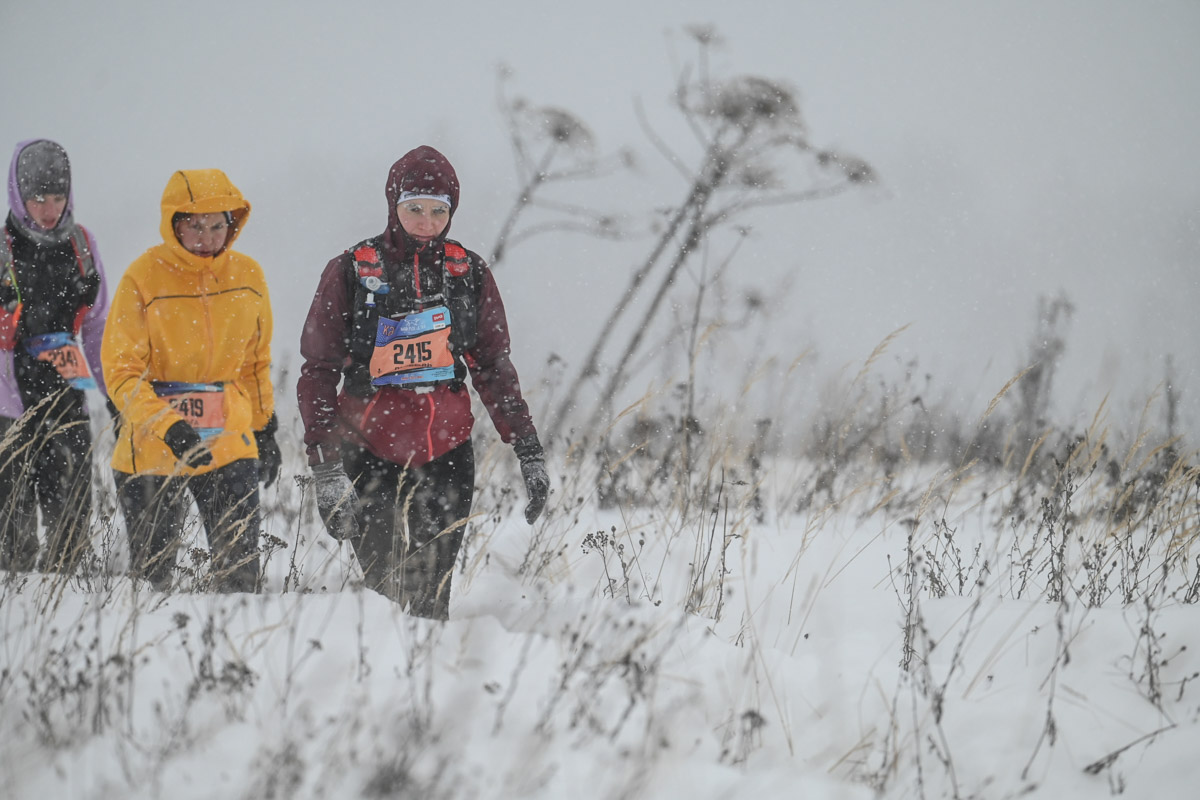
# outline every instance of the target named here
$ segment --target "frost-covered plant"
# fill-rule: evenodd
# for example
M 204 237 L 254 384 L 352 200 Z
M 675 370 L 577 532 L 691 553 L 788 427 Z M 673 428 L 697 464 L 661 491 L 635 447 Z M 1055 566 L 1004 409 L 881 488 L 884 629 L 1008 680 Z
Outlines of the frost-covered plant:
M 621 239 L 626 233 L 619 215 L 597 209 L 589 202 L 579 203 L 553 199 L 546 196 L 547 190 L 555 186 L 597 180 L 632 166 L 632 157 L 626 150 L 604 156 L 597 154 L 594 133 L 576 113 L 562 107 L 534 104 L 522 97 L 508 95 L 507 85 L 512 76 L 510 68 L 502 67 L 498 74 L 498 104 L 507 129 L 517 171 L 518 187 L 512 205 L 501 224 L 491 251 L 490 263 L 494 269 L 504 258 L 510 248 L 529 238 L 552 231 L 570 231 L 608 239 Z M 523 218 L 532 210 L 537 210 L 534 221 L 525 223 Z
M 707 71 L 709 52 L 720 40 L 711 29 L 693 27 L 687 31 L 698 47 L 697 66 L 688 65 L 677 76 L 673 97 L 676 109 L 694 136 L 697 152 L 693 157 L 683 156 L 647 125 L 647 134 L 654 145 L 687 180 L 681 199 L 667 210 L 646 256 L 631 269 L 628 283 L 601 326 L 589 350 L 560 399 L 547 427 L 552 440 L 568 431 L 568 418 L 578 417 L 582 388 L 605 372 L 596 395 L 585 406 L 590 409 L 581 427 L 592 438 L 611 423 L 616 396 L 625 389 L 630 366 L 645 346 L 645 338 L 666 298 L 672 294 L 682 269 L 696 253 L 702 252 L 716 230 L 738 227 L 742 215 L 756 208 L 816 200 L 874 180 L 875 175 L 865 161 L 847 156 L 838 158 L 811 145 L 795 91 L 781 81 L 750 75 L 714 80 Z M 784 177 L 778 162 L 798 159 L 811 165 L 807 183 Z M 619 346 L 607 370 L 601 368 L 603 355 L 621 330 L 627 331 L 625 344 Z M 639 319 L 619 329 L 618 323 L 634 303 L 648 296 Z

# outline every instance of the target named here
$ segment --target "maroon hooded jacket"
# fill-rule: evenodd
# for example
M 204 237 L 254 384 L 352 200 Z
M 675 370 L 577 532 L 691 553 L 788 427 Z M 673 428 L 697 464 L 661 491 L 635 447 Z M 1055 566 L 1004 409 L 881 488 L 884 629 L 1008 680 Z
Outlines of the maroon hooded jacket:
M 440 385 L 424 391 L 385 385 L 364 398 L 338 389 L 345 368 L 352 364 L 350 341 L 354 316 L 353 255 L 348 251 L 330 261 L 324 269 L 301 335 L 302 368 L 297 390 L 310 465 L 338 458 L 340 442 L 347 440 L 393 463 L 420 466 L 469 440 L 474 420 L 468 391 L 462 385 Z M 459 183 L 453 168 L 441 152 L 423 145 L 407 153 L 391 167 L 386 186 L 389 225 L 379 240 L 385 278 L 403 305 L 443 290 L 442 243 L 450 224 L 436 242 L 421 243 L 408 236 L 399 223 L 396 208 L 401 190 L 449 196 L 451 221 L 458 205 Z M 503 304 L 492 273 L 477 254 L 467 251 L 472 266 L 482 277 L 477 306 L 477 340 L 463 357 L 472 382 L 504 443 L 537 433 L 510 359 L 510 339 Z

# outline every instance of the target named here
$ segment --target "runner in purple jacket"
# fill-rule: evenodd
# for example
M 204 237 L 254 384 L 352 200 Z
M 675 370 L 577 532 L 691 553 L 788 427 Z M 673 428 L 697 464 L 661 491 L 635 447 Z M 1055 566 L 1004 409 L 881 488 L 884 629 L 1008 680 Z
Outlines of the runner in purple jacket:
M 514 446 L 530 498 L 525 517 L 531 525 L 544 509 L 550 487 L 543 452 L 511 359 L 508 327 L 499 290 L 483 259 L 445 236 L 459 201 L 459 183 L 453 167 L 439 151 L 422 145 L 393 164 L 386 183 L 388 223 L 384 233 L 355 245 L 328 263 L 319 282 L 301 337 L 302 368 L 297 391 L 319 511 L 331 536 L 351 540 L 369 588 L 379 591 L 419 616 L 446 620 L 452 573 L 471 506 L 474 484 L 471 399 L 465 384 L 469 378 L 503 441 Z
M 0 568 L 27 570 L 35 567 L 38 544 L 36 509 L 40 506 L 48 544 L 40 567 L 67 572 L 87 549 L 90 518 L 92 444 L 84 390 L 97 387 L 101 399 L 105 390 L 99 351 L 108 305 L 104 272 L 93 236 L 73 220 L 73 190 L 69 159 L 60 144 L 42 138 L 17 144 L 8 175 L 9 209 L 0 246 L 0 562 Z

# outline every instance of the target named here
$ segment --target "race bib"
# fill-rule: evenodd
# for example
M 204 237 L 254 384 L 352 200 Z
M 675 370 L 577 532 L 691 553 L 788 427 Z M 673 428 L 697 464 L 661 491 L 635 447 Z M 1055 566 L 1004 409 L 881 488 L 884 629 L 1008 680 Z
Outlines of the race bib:
M 224 387 L 219 384 L 187 383 L 182 382 L 152 382 L 157 396 L 164 398 L 179 415 L 197 431 L 201 438 L 209 438 L 220 434 L 223 430 L 225 422 L 224 401 Z
M 379 319 L 375 344 L 370 364 L 373 385 L 380 386 L 393 385 L 415 387 L 453 380 L 455 376 L 454 359 L 450 345 L 451 322 L 449 309 L 445 306 L 438 306 L 409 315 L 399 320 L 383 318 Z
M 97 385 L 91 374 L 81 349 L 71 334 L 63 332 L 57 332 L 31 337 L 25 340 L 25 346 L 28 352 L 38 360 L 51 364 L 65 381 L 73 388 L 81 390 L 96 389 Z

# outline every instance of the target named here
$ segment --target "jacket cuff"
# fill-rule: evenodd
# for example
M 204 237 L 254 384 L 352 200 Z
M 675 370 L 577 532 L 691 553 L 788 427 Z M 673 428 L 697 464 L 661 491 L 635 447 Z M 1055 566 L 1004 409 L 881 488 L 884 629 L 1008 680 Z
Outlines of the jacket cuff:
M 150 428 L 151 433 L 159 439 L 165 442 L 167 431 L 177 422 L 185 421 L 182 416 L 172 410 L 168 413 L 161 414 L 158 419 L 154 421 Z
M 530 457 L 544 457 L 544 450 L 536 433 L 532 433 L 519 439 L 513 443 L 514 450 L 518 458 L 522 461 Z
M 340 448 L 337 443 L 325 442 L 315 444 L 307 445 L 308 465 L 312 468 L 323 464 L 336 462 L 341 464 L 341 453 Z

